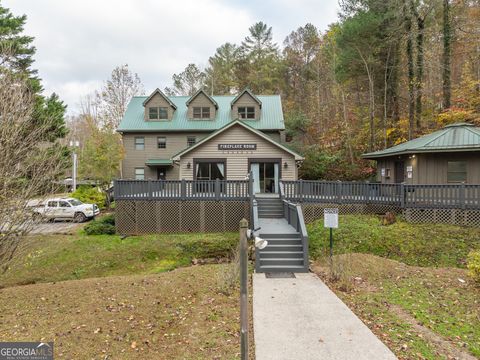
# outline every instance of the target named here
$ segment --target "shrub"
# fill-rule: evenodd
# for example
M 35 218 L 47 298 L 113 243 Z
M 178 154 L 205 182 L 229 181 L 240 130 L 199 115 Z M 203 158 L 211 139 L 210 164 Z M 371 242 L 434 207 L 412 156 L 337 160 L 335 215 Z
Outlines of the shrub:
M 111 235 L 115 234 L 115 226 L 111 224 L 100 221 L 94 220 L 84 227 L 84 230 L 87 235 Z
M 115 218 L 114 214 L 109 214 L 105 216 L 103 216 L 97 219 L 97 221 L 102 223 L 111 225 L 115 226 Z
M 467 261 L 467 266 L 469 270 L 469 273 L 473 280 L 479 284 L 480 284 L 480 250 L 476 250 L 478 251 L 471 251 L 468 256 Z
M 83 186 L 79 186 L 76 191 L 72 193 L 72 197 L 77 199 L 85 203 L 95 204 L 101 209 L 105 208 L 105 194 L 100 191 L 97 187 Z

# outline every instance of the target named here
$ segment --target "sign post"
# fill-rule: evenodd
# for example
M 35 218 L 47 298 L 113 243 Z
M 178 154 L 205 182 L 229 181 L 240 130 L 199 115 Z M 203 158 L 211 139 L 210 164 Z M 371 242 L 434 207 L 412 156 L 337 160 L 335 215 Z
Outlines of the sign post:
M 332 259 L 333 255 L 333 228 L 338 228 L 338 208 L 325 208 L 324 211 L 324 226 L 325 228 L 329 228 L 330 242 L 330 259 Z

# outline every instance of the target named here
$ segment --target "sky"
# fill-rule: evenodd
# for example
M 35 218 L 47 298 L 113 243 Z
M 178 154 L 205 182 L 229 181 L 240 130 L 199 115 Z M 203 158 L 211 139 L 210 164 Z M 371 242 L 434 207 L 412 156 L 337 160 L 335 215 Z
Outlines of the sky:
M 280 45 L 290 32 L 307 23 L 313 23 L 321 32 L 337 20 L 338 0 L 141 0 L 3 0 L 1 5 L 8 8 L 16 15 L 28 15 L 24 33 L 35 37 L 34 44 L 36 50 L 34 68 L 38 70 L 46 94 L 57 93 L 68 106 L 68 114 L 73 115 L 78 111 L 80 99 L 100 88 L 116 66 L 127 63 L 130 69 L 139 75 L 148 94 L 158 87 L 162 89 L 171 84 L 171 76 L 182 71 L 190 62 L 205 67 L 209 57 L 214 54 L 217 47 L 226 42 L 239 43 L 248 35 L 248 28 L 257 21 L 263 21 L 273 28 L 274 40 Z

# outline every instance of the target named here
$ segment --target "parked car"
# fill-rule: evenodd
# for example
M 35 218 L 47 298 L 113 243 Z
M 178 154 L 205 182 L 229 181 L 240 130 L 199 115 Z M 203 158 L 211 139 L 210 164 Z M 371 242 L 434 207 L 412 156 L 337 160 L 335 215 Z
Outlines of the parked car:
M 73 198 L 51 198 L 42 203 L 38 204 L 32 208 L 33 213 L 44 218 L 49 220 L 60 219 L 70 219 L 76 222 L 83 222 L 98 215 L 100 211 L 97 205 L 93 204 L 85 204 L 78 200 Z

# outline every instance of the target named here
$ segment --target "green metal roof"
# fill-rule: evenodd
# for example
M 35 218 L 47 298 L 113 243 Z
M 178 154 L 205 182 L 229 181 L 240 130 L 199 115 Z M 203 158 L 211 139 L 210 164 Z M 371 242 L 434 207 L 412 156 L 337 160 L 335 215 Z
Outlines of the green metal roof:
M 144 109 L 143 102 L 149 97 L 145 96 L 137 96 L 132 98 L 128 106 L 125 114 L 117 130 L 120 132 L 156 132 L 179 131 L 214 131 L 226 125 L 232 121 L 231 116 L 231 102 L 236 96 L 211 96 L 219 106 L 214 120 L 192 120 L 187 117 L 187 107 L 186 103 L 190 97 L 188 96 L 174 96 L 168 97 L 177 108 L 171 121 L 144 121 Z M 261 119 L 257 120 L 242 120 L 257 130 L 281 130 L 285 129 L 281 100 L 280 95 L 258 95 L 258 99 L 262 102 Z
M 174 162 L 170 159 L 148 159 L 145 163 L 145 165 L 150 166 L 166 166 L 174 164 L 172 163 Z
M 480 151 L 480 128 L 468 123 L 457 123 L 446 126 L 442 129 L 427 135 L 403 143 L 386 149 L 385 150 L 368 153 L 362 155 L 363 158 L 372 159 L 405 154 L 423 153 L 446 152 L 471 151 Z

